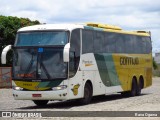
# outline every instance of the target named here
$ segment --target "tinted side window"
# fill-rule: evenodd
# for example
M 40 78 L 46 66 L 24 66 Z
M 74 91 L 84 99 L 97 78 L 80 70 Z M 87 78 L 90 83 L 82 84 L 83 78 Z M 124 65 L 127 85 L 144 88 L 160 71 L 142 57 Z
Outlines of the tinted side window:
M 126 53 L 143 54 L 147 54 L 151 52 L 151 44 L 150 37 L 142 36 L 140 36 L 128 35 L 128 39 L 126 39 L 126 45 L 125 45 L 127 50 Z
M 105 34 L 104 33 L 104 32 L 97 31 L 95 32 L 94 33 L 94 49 L 95 53 L 100 53 L 104 52 L 104 46 L 103 48 Z
M 131 35 L 125 35 L 125 44 L 124 42 L 125 48 L 125 52 L 128 53 L 134 53 L 135 39 L 134 41 Z
M 144 46 L 142 40 L 143 39 L 139 36 L 134 36 L 135 39 L 133 39 L 135 43 L 134 46 L 134 48 L 135 52 L 141 54 L 139 53 L 143 53 L 143 50 Z
M 116 42 L 115 33 L 105 33 L 105 42 L 104 40 L 105 51 L 108 53 L 115 53 L 116 51 Z
M 89 30 L 83 30 L 82 33 L 82 51 L 83 55 L 85 53 L 93 53 L 94 47 L 93 43 L 94 45 L 93 40 L 93 32 Z
M 79 65 L 80 57 L 80 29 L 75 29 L 77 30 L 73 30 L 71 34 L 70 49 L 70 56 L 69 69 L 69 73 L 70 71 L 69 76 L 72 77 L 75 75 Z
M 125 35 L 119 34 L 115 34 L 116 44 L 116 52 L 119 53 L 125 53 L 126 52 L 125 47 L 126 49 L 125 44 L 125 40 L 126 42 L 125 37 Z
M 140 37 L 141 44 L 140 48 L 141 46 L 141 53 L 143 54 L 147 53 L 146 48 L 146 41 L 145 37 Z
M 152 49 L 150 37 L 145 37 L 146 45 L 146 53 L 151 53 L 152 51 Z
M 150 53 L 152 48 L 151 47 L 151 42 L 150 37 L 142 36 L 133 35 L 117 33 L 107 32 L 97 31 L 87 30 L 83 30 L 82 39 L 83 37 L 82 44 L 82 53 L 122 53 L 139 54 L 145 54 Z

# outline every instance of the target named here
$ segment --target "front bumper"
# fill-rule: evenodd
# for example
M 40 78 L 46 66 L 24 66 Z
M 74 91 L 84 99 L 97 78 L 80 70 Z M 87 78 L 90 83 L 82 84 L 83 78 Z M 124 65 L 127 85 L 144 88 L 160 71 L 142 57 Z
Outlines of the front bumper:
M 68 98 L 67 89 L 64 89 L 64 90 L 48 91 L 23 91 L 13 90 L 13 95 L 15 100 L 67 100 Z M 37 94 L 41 96 L 36 96 L 36 97 L 34 96 L 35 94 L 37 95 Z

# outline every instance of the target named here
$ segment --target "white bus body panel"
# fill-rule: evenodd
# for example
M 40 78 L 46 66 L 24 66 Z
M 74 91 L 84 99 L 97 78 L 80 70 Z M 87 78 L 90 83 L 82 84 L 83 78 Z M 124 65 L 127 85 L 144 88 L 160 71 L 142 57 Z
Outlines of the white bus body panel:
M 86 82 L 86 80 L 91 80 L 93 85 L 93 96 L 105 94 L 119 92 L 123 91 L 123 88 L 122 90 L 121 85 L 116 86 L 112 86 L 108 87 L 104 85 L 101 79 L 97 64 L 93 53 L 86 53 L 88 54 L 84 54 L 81 56 L 81 60 L 80 67 L 83 72 L 83 80 L 84 78 Z
M 42 30 L 44 31 L 47 30 L 45 31 L 50 30 L 65 30 L 72 31 L 74 29 L 80 28 L 84 28 L 84 25 L 74 24 L 44 24 L 40 25 L 36 25 L 32 26 L 24 27 L 18 30 L 18 32 L 27 31 L 42 31 Z
M 17 100 L 66 100 L 68 99 L 67 96 L 63 96 L 63 94 L 67 93 L 67 89 L 63 90 L 51 91 L 21 91 L 13 90 L 14 99 Z M 41 97 L 32 97 L 32 94 L 41 94 Z

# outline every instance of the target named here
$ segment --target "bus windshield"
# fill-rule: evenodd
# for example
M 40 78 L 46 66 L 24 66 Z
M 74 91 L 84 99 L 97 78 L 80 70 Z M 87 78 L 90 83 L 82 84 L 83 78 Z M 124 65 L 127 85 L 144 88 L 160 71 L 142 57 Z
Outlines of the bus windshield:
M 48 48 L 46 47 L 42 48 L 34 47 L 29 49 L 25 48 L 15 48 L 14 53 L 14 59 L 13 66 L 14 64 L 13 73 L 13 79 L 46 79 L 50 80 L 55 79 L 62 79 L 67 77 L 67 64 L 63 62 L 63 48 L 54 48 L 54 49 L 50 47 Z
M 36 46 L 51 45 L 64 45 L 66 44 L 68 39 L 68 35 L 67 32 L 63 31 L 41 31 L 35 32 L 31 31 L 33 32 L 22 32 L 18 33 L 17 38 L 15 45 L 16 46 Z

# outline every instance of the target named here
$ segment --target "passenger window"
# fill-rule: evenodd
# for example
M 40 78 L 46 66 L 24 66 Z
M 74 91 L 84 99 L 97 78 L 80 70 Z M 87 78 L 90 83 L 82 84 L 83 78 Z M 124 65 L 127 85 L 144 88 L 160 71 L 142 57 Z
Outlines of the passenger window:
M 82 51 L 83 55 L 85 53 L 93 53 L 94 49 L 93 42 L 93 32 L 89 30 L 83 30 L 82 33 Z
M 95 52 L 93 53 L 102 53 L 104 50 L 103 43 L 104 45 L 104 34 L 105 33 L 101 32 L 97 31 L 99 32 L 95 31 L 94 34 L 94 50 Z

